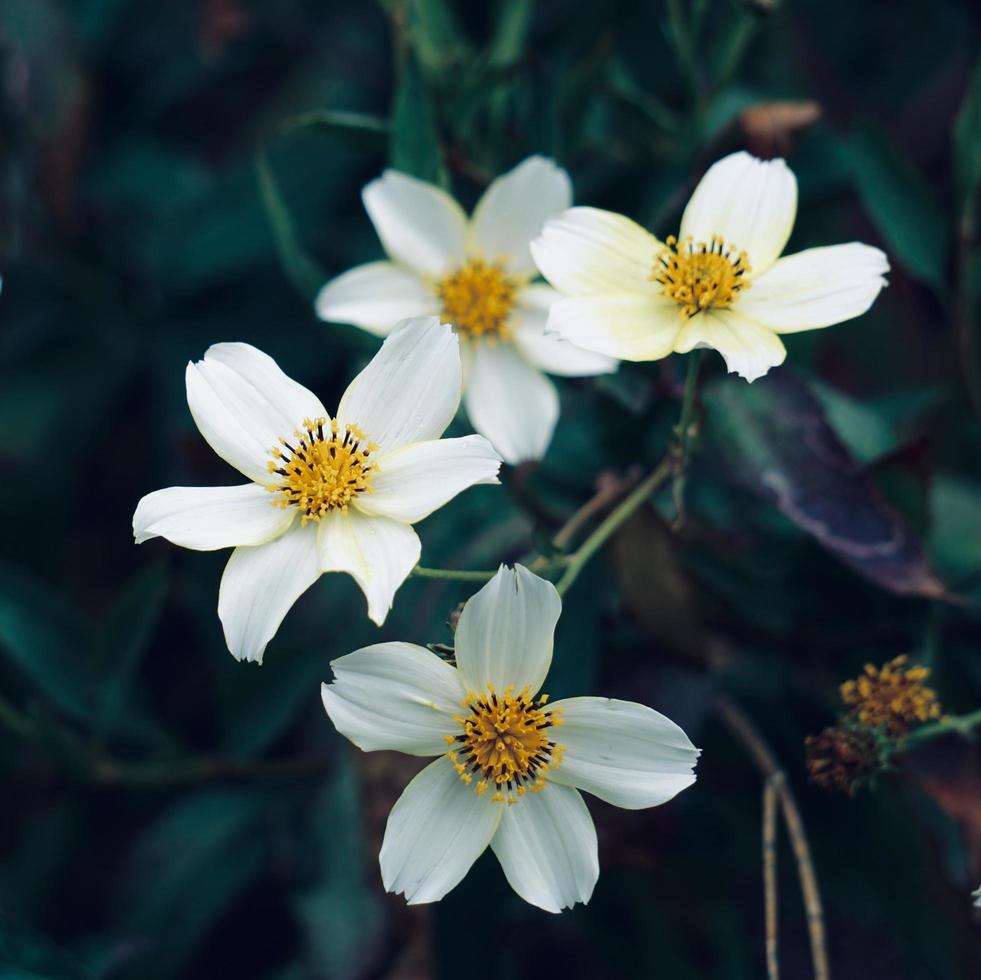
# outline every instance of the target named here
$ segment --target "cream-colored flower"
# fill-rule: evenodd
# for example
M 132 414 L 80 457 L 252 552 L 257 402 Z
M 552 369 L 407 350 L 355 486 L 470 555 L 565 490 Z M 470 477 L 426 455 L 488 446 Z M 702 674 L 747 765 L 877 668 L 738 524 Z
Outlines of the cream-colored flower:
M 566 297 L 552 305 L 547 329 L 584 348 L 624 360 L 646 361 L 707 346 L 720 352 L 731 370 L 752 381 L 784 361 L 786 352 L 779 335 L 833 325 L 865 313 L 887 281 L 888 258 L 878 249 L 860 243 L 814 248 L 781 258 L 796 216 L 798 184 L 783 160 L 764 162 L 740 151 L 714 164 L 702 178 L 684 212 L 679 235 L 662 242 L 625 216 L 593 208 L 575 207 L 548 222 L 541 236 L 532 243 L 532 254 L 544 277 Z
M 547 450 L 560 409 L 556 389 L 545 373 L 569 376 L 593 375 L 616 370 L 616 361 L 544 333 L 548 310 L 558 294 L 546 284 L 532 282 L 538 276 L 528 245 L 541 231 L 545 220 L 571 205 L 571 186 L 567 174 L 550 161 L 535 155 L 491 183 L 469 219 L 457 202 L 440 188 L 392 170 L 364 188 L 363 202 L 390 261 L 373 262 L 354 268 L 324 285 L 316 301 L 317 314 L 326 321 L 351 323 L 383 337 L 404 317 L 434 314 L 451 324 L 461 338 L 464 367 L 465 406 L 472 426 L 490 440 L 508 464 L 541 458 Z
M 203 360 L 187 365 L 187 400 L 198 429 L 217 454 L 251 481 L 241 486 L 204 488 L 173 487 L 149 494 L 139 501 L 132 523 L 137 544 L 158 536 L 195 551 L 234 548 L 222 578 L 217 606 L 228 646 L 236 659 L 258 661 L 291 605 L 323 572 L 346 572 L 355 579 L 367 598 L 369 617 L 380 626 L 391 607 L 395 593 L 420 558 L 420 541 L 412 526 L 474 483 L 495 483 L 501 460 L 483 436 L 439 439 L 457 411 L 462 384 L 458 340 L 449 328 L 431 317 L 402 324 L 346 390 L 333 420 L 315 395 L 285 375 L 270 357 L 245 343 L 225 343 L 210 347 Z
M 588 696 L 552 702 L 539 692 L 551 665 L 554 632 L 562 604 L 554 587 L 518 564 L 513 570 L 504 567 L 464 606 L 455 635 L 455 668 L 425 648 L 395 641 L 364 648 L 333 662 L 334 682 L 322 688 L 324 707 L 337 729 L 363 751 L 390 750 L 438 758 L 411 780 L 389 816 L 379 858 L 385 889 L 404 895 L 410 904 L 437 901 L 455 887 L 489 844 L 513 889 L 525 900 L 552 913 L 589 899 L 599 874 L 596 831 L 579 789 L 628 810 L 662 804 L 693 783 L 698 752 L 678 725 L 652 709 L 635 703 Z

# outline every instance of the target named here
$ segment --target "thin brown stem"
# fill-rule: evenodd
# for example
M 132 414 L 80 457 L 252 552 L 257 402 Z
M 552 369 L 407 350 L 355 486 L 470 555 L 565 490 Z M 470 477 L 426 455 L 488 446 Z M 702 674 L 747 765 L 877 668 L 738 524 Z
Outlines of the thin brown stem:
M 777 855 L 776 845 L 777 831 L 777 812 L 778 794 L 775 779 L 769 777 L 764 784 L 763 797 L 762 845 L 763 859 L 765 930 L 765 945 L 768 980 L 779 980 L 778 928 Z
M 591 519 L 619 498 L 634 481 L 613 479 L 603 483 L 594 495 L 575 512 L 555 535 L 553 541 L 554 546 L 560 550 L 565 550 L 572 542 L 576 536 Z
M 816 980 L 830 980 L 830 971 L 823 908 L 809 845 L 798 806 L 776 757 L 754 724 L 741 708 L 728 698 L 720 697 L 717 702 L 718 714 L 729 729 L 743 745 L 767 782 L 772 784 L 777 795 L 796 861 L 809 932 L 813 967 Z

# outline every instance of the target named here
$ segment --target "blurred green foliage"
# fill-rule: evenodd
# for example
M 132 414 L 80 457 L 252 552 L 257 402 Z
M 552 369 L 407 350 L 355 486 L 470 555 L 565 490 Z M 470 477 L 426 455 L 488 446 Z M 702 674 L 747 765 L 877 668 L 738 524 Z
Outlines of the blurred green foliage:
M 981 137 L 980 11 L 965 0 L 859 4 L 805 0 L 465 2 L 451 0 L 5 0 L 0 7 L 0 537 L 0 978 L 263 978 L 622 976 L 757 978 L 763 974 L 759 774 L 712 713 L 717 691 L 737 697 L 774 747 L 800 799 L 823 892 L 835 978 L 960 980 L 977 975 L 981 946 L 968 895 L 981 874 L 979 755 L 967 744 L 932 744 L 855 801 L 830 797 L 804 783 L 801 739 L 834 718 L 837 683 L 901 652 L 928 663 L 945 708 L 960 713 L 981 704 L 981 358 L 979 354 Z M 183 396 L 183 365 L 217 340 L 245 340 L 265 349 L 330 406 L 377 345 L 366 333 L 317 322 L 309 301 L 323 278 L 379 255 L 358 191 L 387 164 L 443 184 L 471 205 L 488 180 L 534 151 L 553 156 L 572 173 L 577 201 L 621 211 L 667 235 L 704 167 L 736 146 L 787 158 L 800 179 L 800 211 L 790 249 L 859 239 L 883 246 L 894 264 L 890 287 L 864 318 L 788 339 L 788 367 L 748 389 L 709 355 L 684 528 L 668 531 L 669 494 L 584 572 L 566 599 L 550 693 L 624 695 L 665 710 L 704 750 L 696 786 L 666 808 L 629 814 L 594 802 L 603 873 L 591 904 L 555 918 L 522 904 L 488 856 L 438 908 L 412 909 L 382 894 L 375 858 L 386 813 L 413 767 L 392 757 L 362 757 L 331 730 L 317 696 L 330 659 L 382 638 L 446 642 L 450 613 L 467 588 L 410 579 L 381 632 L 365 619 L 362 595 L 347 577 L 325 576 L 291 612 L 260 668 L 235 663 L 225 650 L 215 608 L 223 557 L 131 543 L 130 518 L 139 496 L 162 486 L 220 484 L 228 475 L 194 430 Z M 676 421 L 684 367 L 676 358 L 562 386 L 563 418 L 542 466 L 508 474 L 504 487 L 475 487 L 421 527 L 426 565 L 483 568 L 527 554 L 594 493 L 597 478 L 655 464 Z M 790 850 L 780 845 L 781 961 L 787 978 L 811 975 L 806 929 Z M 895 532 L 905 565 L 887 575 L 835 557 Z M 762 471 L 777 471 L 826 534 L 761 491 Z

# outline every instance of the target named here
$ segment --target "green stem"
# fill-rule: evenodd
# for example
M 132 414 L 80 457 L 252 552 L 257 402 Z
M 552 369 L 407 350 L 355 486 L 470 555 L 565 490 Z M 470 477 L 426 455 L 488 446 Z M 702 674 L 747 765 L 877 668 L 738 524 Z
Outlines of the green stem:
M 901 750 L 945 734 L 956 733 L 968 737 L 973 728 L 981 727 L 981 708 L 964 715 L 947 717 L 935 722 L 921 726 L 908 734 L 904 739 L 901 745 Z
M 584 541 L 580 546 L 569 558 L 567 568 L 556 586 L 560 595 L 564 595 L 576 580 L 583 568 L 600 548 L 665 481 L 672 472 L 674 462 L 667 456 L 652 473 L 638 485 L 632 493 L 616 508 L 607 517 Z
M 674 431 L 676 439 L 675 454 L 676 454 L 673 493 L 676 515 L 675 520 L 678 525 L 682 522 L 684 513 L 684 497 L 689 451 L 691 446 L 697 381 L 703 350 L 693 350 L 689 356 L 683 396 L 681 417 Z
M 482 582 L 488 581 L 495 575 L 497 571 L 467 570 L 461 570 L 434 568 L 417 565 L 411 572 L 412 576 L 431 579 L 451 581 Z

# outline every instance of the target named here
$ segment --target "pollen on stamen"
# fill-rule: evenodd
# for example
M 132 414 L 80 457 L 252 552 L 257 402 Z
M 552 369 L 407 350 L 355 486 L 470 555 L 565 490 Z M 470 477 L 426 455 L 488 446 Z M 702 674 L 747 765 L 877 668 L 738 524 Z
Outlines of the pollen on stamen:
M 356 425 L 348 424 L 341 429 L 336 419 L 328 423 L 325 418 L 303 419 L 302 428 L 294 432 L 291 441 L 281 437 L 279 444 L 270 450 L 272 458 L 266 465 L 270 476 L 279 478 L 268 485 L 269 490 L 279 495 L 275 503 L 284 509 L 295 506 L 301 511 L 301 522 L 318 521 L 333 509 L 345 510 L 352 499 L 361 493 L 372 493 L 371 480 L 376 467 L 368 458 L 379 448 L 370 442 Z
M 443 737 L 453 748 L 447 753 L 461 779 L 469 785 L 476 775 L 474 791 L 482 797 L 492 788 L 491 801 L 514 804 L 529 791 L 538 792 L 544 787 L 547 772 L 561 761 L 563 747 L 548 739 L 548 729 L 562 725 L 561 709 L 545 710 L 547 695 L 534 702 L 527 687 L 515 695 L 513 686 L 498 694 L 490 684 L 482 696 L 470 691 L 462 704 L 469 712 L 454 718 L 461 727 L 460 735 Z
M 726 244 L 720 236 L 712 236 L 708 243 L 694 241 L 691 235 L 681 242 L 672 235 L 666 239 L 665 247 L 655 258 L 653 271 L 649 278 L 661 285 L 664 294 L 676 302 L 688 319 L 708 309 L 728 308 L 735 302 L 741 291 L 749 286 L 748 275 L 751 270 L 746 251 L 737 251 L 735 246 Z
M 506 275 L 501 265 L 473 258 L 439 281 L 435 288 L 442 305 L 442 316 L 461 334 L 470 338 L 492 341 L 506 337 L 508 330 L 508 318 L 516 300 L 517 284 Z

